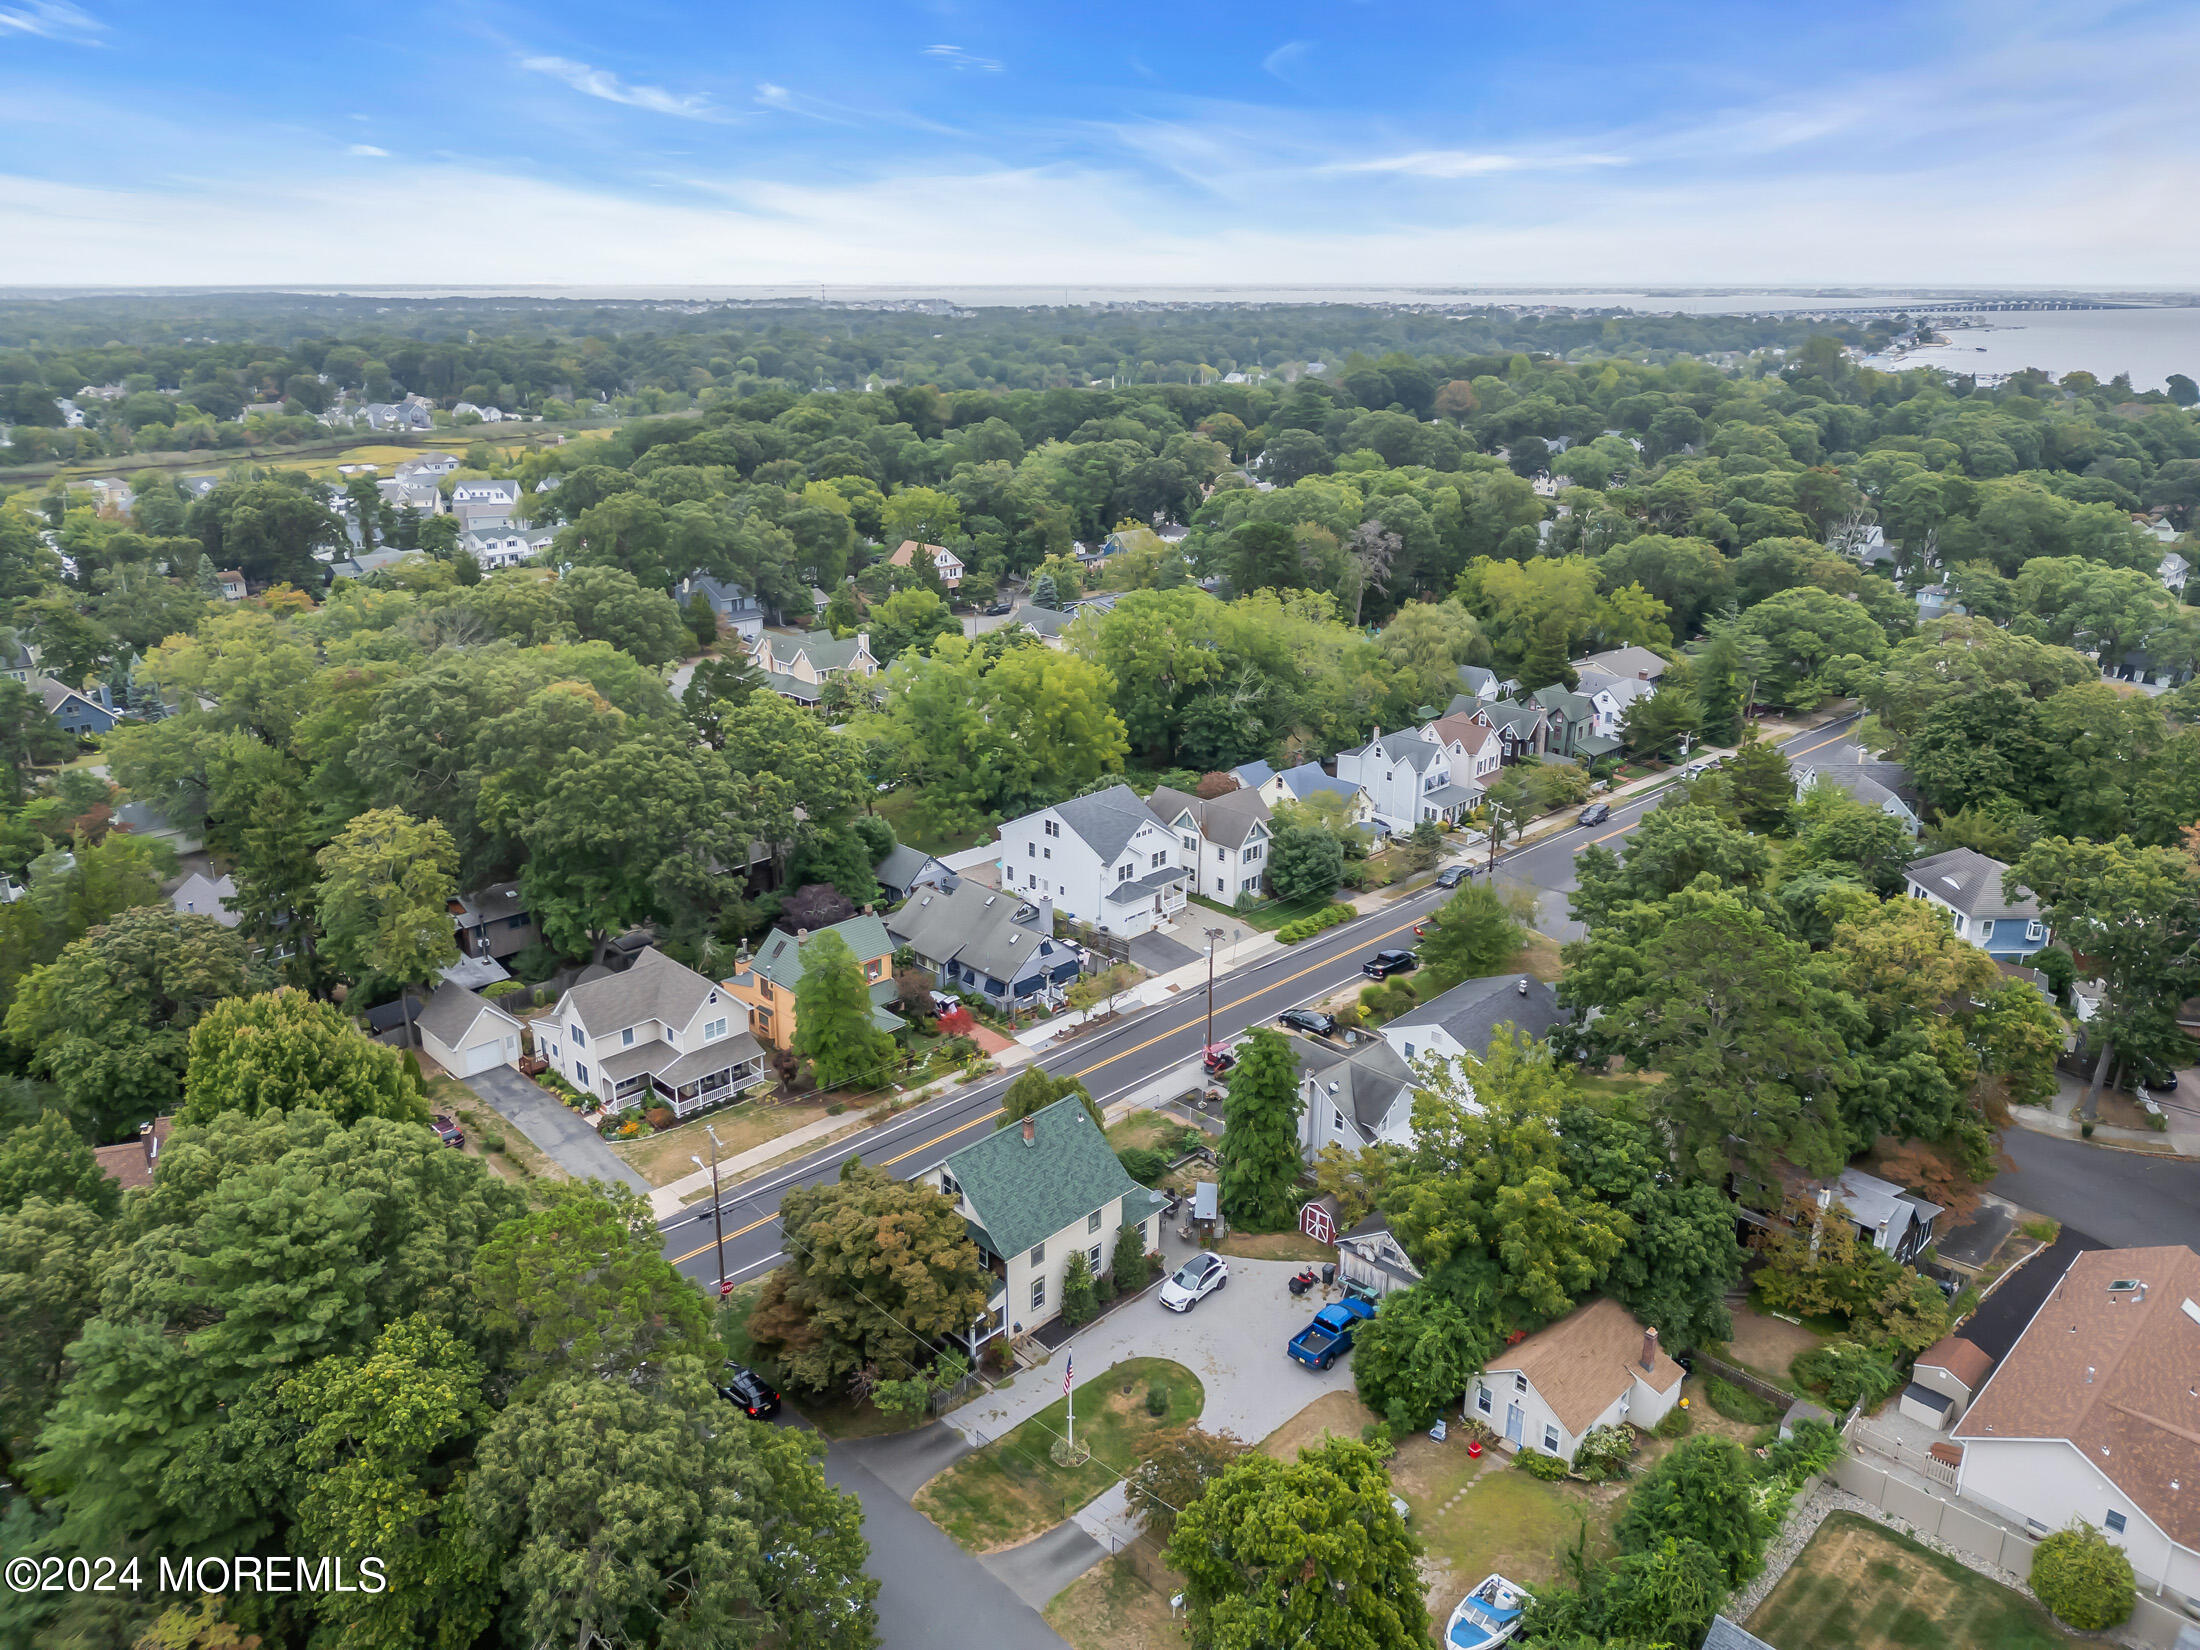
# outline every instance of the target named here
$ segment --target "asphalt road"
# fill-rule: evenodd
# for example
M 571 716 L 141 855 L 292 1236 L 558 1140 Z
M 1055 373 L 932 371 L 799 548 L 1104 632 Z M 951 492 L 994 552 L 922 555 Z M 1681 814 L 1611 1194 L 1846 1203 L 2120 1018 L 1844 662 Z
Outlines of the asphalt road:
M 1586 929 L 1573 919 L 1568 897 L 1577 886 L 1574 858 L 1591 844 L 1611 842 L 1632 830 L 1646 813 L 1658 806 L 1664 795 L 1662 788 L 1614 804 L 1611 820 L 1595 828 L 1572 827 L 1499 857 L 1495 875 L 1498 886 L 1526 890 L 1536 896 L 1538 913 L 1535 928 L 1562 943 L 1581 938 Z M 1853 746 L 1843 752 L 1856 719 L 1853 715 L 1781 741 L 1779 748 L 1792 759 L 1815 753 L 1821 760 L 1860 759 Z
M 920 1173 L 992 1127 L 1010 1072 L 825 1148 L 724 1192 L 725 1276 L 738 1283 L 754 1278 L 783 1257 L 776 1210 L 787 1189 L 833 1180 L 850 1155 L 905 1177 Z M 1432 885 L 1253 965 L 1216 977 L 1213 1024 L 1216 1041 L 1268 1022 L 1286 1008 L 1314 1001 L 1358 980 L 1361 962 L 1378 949 L 1412 944 L 1410 926 L 1450 896 Z M 1128 1018 L 1122 1025 L 1045 1053 L 1037 1063 L 1051 1072 L 1079 1076 L 1102 1105 L 1195 1058 L 1206 1043 L 1206 993 L 1193 990 Z M 1655 792 L 1616 805 L 1611 820 L 1595 828 L 1572 826 L 1498 858 L 1499 884 L 1532 888 L 1539 895 L 1540 931 L 1562 940 L 1580 936 L 1562 896 L 1573 888 L 1573 857 L 1590 844 L 1623 837 L 1660 798 Z M 660 1222 L 668 1256 L 688 1275 L 706 1283 L 717 1274 L 710 1205 L 706 1200 Z M 1782 742 L 1792 757 L 1843 743 L 1847 719 Z
M 2004 1169 L 1989 1185 L 1993 1193 L 2031 1211 L 2057 1219 L 2067 1230 L 2086 1235 L 2087 1246 L 2125 1247 L 2178 1244 L 2200 1248 L 2200 1161 L 2123 1151 L 2011 1127 L 2003 1131 L 2000 1145 L 2016 1167 Z

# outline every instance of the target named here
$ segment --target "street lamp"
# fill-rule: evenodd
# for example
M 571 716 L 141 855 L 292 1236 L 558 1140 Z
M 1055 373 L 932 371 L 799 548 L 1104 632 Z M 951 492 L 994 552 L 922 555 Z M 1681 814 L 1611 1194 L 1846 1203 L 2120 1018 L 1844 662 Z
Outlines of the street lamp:
M 718 1287 L 721 1298 L 730 1293 L 723 1249 L 723 1211 L 719 1193 L 718 1158 L 720 1144 L 716 1139 L 713 1127 L 706 1124 L 706 1133 L 713 1147 L 709 1168 L 712 1179 L 712 1195 L 718 1271 Z M 691 1160 L 699 1169 L 706 1166 L 700 1156 L 691 1154 Z

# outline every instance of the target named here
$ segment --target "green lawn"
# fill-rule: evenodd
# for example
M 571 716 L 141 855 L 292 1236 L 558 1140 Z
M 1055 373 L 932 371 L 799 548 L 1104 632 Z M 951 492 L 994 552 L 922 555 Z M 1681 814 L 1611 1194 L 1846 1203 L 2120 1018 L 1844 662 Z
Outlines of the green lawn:
M 1856 1514 L 1836 1511 L 1825 1520 L 1801 1555 L 1747 1624 L 1751 1632 L 1781 1650 L 2065 1650 L 2084 1641 L 2064 1632 L 2033 1602 L 1950 1559 Z
M 1593 1565 L 1616 1550 L 1608 1528 L 1620 1502 L 1594 1503 L 1579 1485 L 1544 1483 L 1509 1465 L 1509 1459 L 1491 1450 L 1480 1463 L 1470 1461 L 1462 1444 L 1429 1448 L 1426 1463 L 1402 1452 L 1393 1479 L 1413 1510 L 1411 1523 L 1429 1557 L 1447 1566 L 1448 1609 L 1464 1591 L 1494 1571 L 1531 1589 L 1569 1580 L 1566 1559 L 1586 1518 L 1588 1558 Z
M 1145 1444 L 1158 1431 L 1195 1420 L 1204 1404 L 1203 1385 L 1189 1369 L 1166 1359 L 1140 1358 L 1118 1364 L 1077 1392 L 1076 1440 L 1092 1454 L 1080 1466 L 1062 1467 L 1051 1458 L 1050 1449 L 1066 1431 L 1066 1401 L 1060 1399 L 995 1442 L 961 1459 L 920 1491 L 913 1504 L 968 1550 L 985 1554 L 1015 1545 L 1058 1524 L 1142 1460 Z M 1156 1382 L 1165 1387 L 1169 1403 L 1160 1418 L 1148 1414 L 1147 1393 Z
M 915 820 L 919 791 L 915 786 L 905 786 L 875 799 L 874 810 L 892 826 L 896 840 L 933 855 L 944 855 L 973 847 L 991 838 L 991 827 L 981 827 L 956 835 L 939 835 L 919 828 Z
M 1224 905 L 1194 894 L 1190 902 L 1232 920 L 1253 931 L 1272 932 L 1299 918 L 1313 914 L 1334 901 L 1330 899 L 1265 902 L 1252 908 Z M 1341 890 L 1336 900 L 1341 901 L 1343 897 Z

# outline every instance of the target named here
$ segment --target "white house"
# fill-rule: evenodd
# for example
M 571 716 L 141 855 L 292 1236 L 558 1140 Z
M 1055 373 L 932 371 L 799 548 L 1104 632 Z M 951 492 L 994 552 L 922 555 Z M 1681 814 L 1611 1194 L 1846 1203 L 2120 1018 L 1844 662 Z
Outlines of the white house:
M 449 505 L 454 512 L 467 508 L 491 507 L 507 514 L 516 507 L 522 494 L 522 484 L 516 480 L 476 479 L 453 481 L 449 495 Z
M 439 986 L 415 1019 L 424 1050 L 450 1074 L 463 1079 L 500 1065 L 517 1066 L 520 1057 L 522 1024 L 514 1015 L 471 991 L 447 981 Z
M 2174 550 L 2165 553 L 2158 565 L 2157 574 L 2160 583 L 2169 592 L 2182 596 L 2190 574 L 2190 562 L 2180 553 Z
M 1414 730 L 1384 735 L 1378 730 L 1366 746 L 1337 754 L 1337 778 L 1356 785 L 1365 793 L 1372 822 L 1393 834 L 1408 834 L 1423 820 L 1449 825 L 1478 801 L 1482 792 L 1470 781 L 1462 783 L 1455 779 L 1451 758 L 1443 744 Z
M 1180 840 L 1129 787 L 1120 784 L 1007 821 L 997 827 L 1002 890 L 1052 899 L 1058 909 L 1086 925 L 1129 937 L 1151 932 L 1184 909 L 1190 873 L 1179 862 Z
M 1419 731 L 1421 737 L 1439 745 L 1449 758 L 1454 781 L 1483 792 L 1501 771 L 1503 753 L 1502 743 L 1492 729 L 1467 714 L 1451 713 L 1424 725 Z
M 2013 897 L 2003 891 L 2008 865 L 1969 848 L 1959 848 L 1913 862 L 1905 871 L 1910 897 L 1926 900 L 1950 915 L 1957 935 L 2000 961 L 2026 958 L 2050 943 L 2050 933 L 2043 921 L 2037 901 L 2025 893 Z
M 944 586 L 951 592 L 957 589 L 965 574 L 965 564 L 951 551 L 940 545 L 921 545 L 913 540 L 905 540 L 889 557 L 890 566 L 914 568 L 916 556 L 921 552 L 928 555 Z
M 1375 1297 L 1406 1288 L 1420 1281 L 1422 1276 L 1394 1235 L 1387 1216 L 1377 1212 L 1335 1240 L 1341 1280 Z
M 1269 774 L 1255 787 L 1263 802 L 1271 811 L 1288 803 L 1303 804 L 1317 793 L 1337 796 L 1344 804 L 1348 823 L 1365 824 L 1372 818 L 1371 806 L 1365 793 L 1357 783 L 1330 775 L 1318 763 L 1309 762 Z
M 2183 1245 L 2083 1252 L 2077 1256 L 1952 1430 L 1961 1451 L 1957 1494 L 2041 1536 L 2082 1518 L 2124 1549 L 2142 1591 L 2166 1590 L 2192 1609 L 2200 1599 L 2200 1398 L 2200 1257 Z
M 966 1146 L 914 1177 L 954 1200 L 985 1265 L 996 1280 L 995 1294 L 968 1339 L 973 1351 L 999 1333 L 1018 1339 L 1060 1316 L 1064 1270 L 1072 1254 L 1081 1254 L 1095 1276 L 1112 1269 L 1116 1245 L 1134 1230 L 1143 1250 L 1159 1248 L 1158 1195 L 1131 1180 L 1078 1096 L 1070 1096 Z
M 1268 807 L 1257 790 L 1240 789 L 1211 800 L 1163 786 L 1146 799 L 1149 811 L 1176 834 L 1179 850 L 1178 863 L 1193 874 L 1190 890 L 1222 904 L 1260 895 L 1272 833 Z
M 549 547 L 556 537 L 556 529 L 548 526 L 530 527 L 504 522 L 471 527 L 461 533 L 460 545 L 485 572 L 520 565 Z
M 698 594 L 704 599 L 717 619 L 721 634 L 731 634 L 741 646 L 753 648 L 762 634 L 764 619 L 763 606 L 749 589 L 734 582 L 724 581 L 698 570 L 681 580 L 675 598 L 684 606 Z
M 1396 1018 L 1348 1055 L 1326 1045 L 1295 1038 L 1301 1102 L 1299 1124 L 1301 1153 L 1310 1163 L 1329 1145 L 1355 1153 L 1377 1142 L 1409 1148 L 1413 1145 L 1412 1106 L 1428 1063 L 1467 1054 L 1482 1056 L 1496 1037 L 1517 1028 L 1539 1039 L 1566 1017 L 1547 983 L 1524 976 L 1497 976 L 1465 982 Z M 1456 1078 L 1446 1090 L 1471 1107 L 1472 1089 L 1460 1091 Z
M 725 987 L 648 947 L 625 970 L 569 987 L 550 1012 L 534 1020 L 536 1048 L 571 1086 L 595 1097 L 607 1110 L 662 1102 L 682 1117 L 770 1079 L 763 1050 L 748 1028 L 748 1012 Z
M 1648 1431 L 1664 1419 L 1678 1401 L 1685 1372 L 1659 1347 L 1656 1329 L 1646 1328 L 1616 1301 L 1600 1297 L 1492 1357 L 1491 1366 L 1470 1383 L 1464 1413 L 1492 1428 L 1509 1451 L 1527 1447 L 1571 1460 L 1585 1435 L 1597 1427 L 1623 1423 Z
M 449 452 L 434 452 L 402 460 L 397 464 L 394 474 L 401 479 L 438 480 L 459 468 L 459 459 Z

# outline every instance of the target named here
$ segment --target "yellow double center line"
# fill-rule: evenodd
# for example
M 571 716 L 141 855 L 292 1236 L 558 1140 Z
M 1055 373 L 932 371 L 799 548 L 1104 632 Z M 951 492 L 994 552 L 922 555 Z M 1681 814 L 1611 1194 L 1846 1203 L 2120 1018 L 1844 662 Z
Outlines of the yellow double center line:
M 1001 1115 L 1001 1108 L 996 1107 L 892 1157 L 880 1161 L 876 1166 L 889 1167 L 925 1152 L 950 1139 L 988 1123 Z M 1325 959 L 1231 1001 L 1217 1005 L 1217 1012 L 1226 1012 L 1275 991 L 1334 963 L 1349 952 Z M 1071 1074 L 1080 1079 L 1191 1028 L 1181 1024 L 1154 1035 Z M 778 1218 L 776 1211 L 723 1234 L 729 1240 L 752 1232 Z M 1414 924 L 1409 921 L 1363 940 L 1357 951 L 1409 930 Z M 676 1258 L 673 1264 L 681 1264 L 714 1250 L 715 1240 Z
M 877 1164 L 881 1167 L 891 1167 L 1001 1116 L 1001 1108 L 997 1107 Z M 1333 956 L 1217 1007 L 1221 1013 L 1242 1006 L 1330 965 L 1340 958 Z M 1080 1079 L 1190 1028 L 1185 1024 L 1156 1034 L 1072 1074 Z M 723 1234 L 728 1239 L 739 1237 L 766 1225 L 778 1218 L 776 1211 Z M 1355 950 L 1364 949 L 1412 928 L 1411 920 L 1366 939 Z M 714 1250 L 716 1239 L 710 1244 L 705 1244 L 675 1259 L 678 1265 Z M 1802 755 L 1849 737 L 1844 732 L 1792 754 Z M 1633 828 L 1625 825 L 1592 840 L 1602 842 Z

